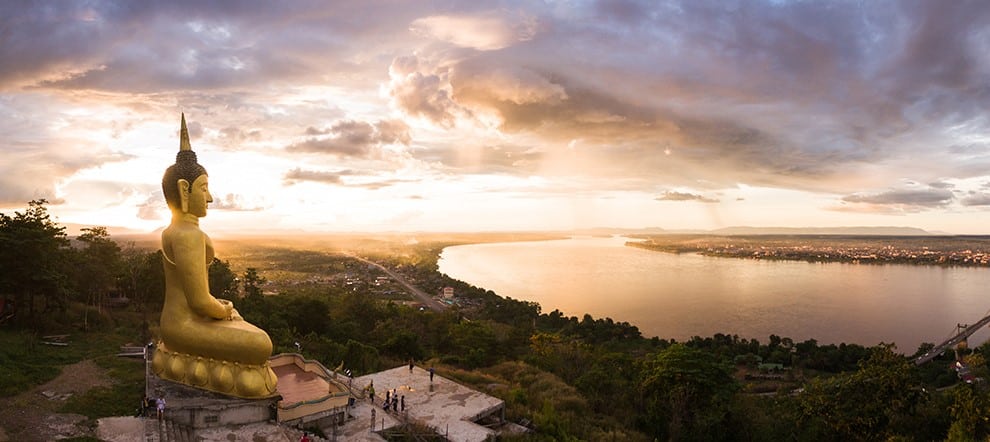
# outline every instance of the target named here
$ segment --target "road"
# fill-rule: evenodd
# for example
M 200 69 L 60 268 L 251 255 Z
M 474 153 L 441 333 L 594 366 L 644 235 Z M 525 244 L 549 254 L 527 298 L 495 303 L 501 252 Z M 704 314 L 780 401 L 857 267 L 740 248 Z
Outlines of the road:
M 448 306 L 437 301 L 430 295 L 417 288 L 404 279 L 402 276 L 383 266 L 377 263 L 355 255 L 348 254 L 347 256 L 356 259 L 380 269 L 405 288 L 406 291 L 425 306 L 436 312 L 443 311 Z

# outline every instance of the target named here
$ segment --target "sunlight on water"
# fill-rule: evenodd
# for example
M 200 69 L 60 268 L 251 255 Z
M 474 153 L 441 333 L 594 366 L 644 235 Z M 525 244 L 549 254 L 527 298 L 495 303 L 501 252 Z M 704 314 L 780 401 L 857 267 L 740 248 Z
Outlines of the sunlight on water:
M 538 302 L 545 313 L 558 308 L 567 315 L 580 316 L 588 312 L 596 318 L 608 317 L 638 326 L 645 336 L 680 339 L 723 333 L 765 341 L 771 333 L 798 341 L 813 338 L 824 344 L 844 342 L 872 345 L 882 342 L 896 342 L 900 351 L 912 354 L 921 342 L 938 342 L 950 336 L 958 323 L 974 323 L 990 311 L 990 270 L 897 265 L 866 265 L 753 260 L 707 257 L 691 254 L 676 255 L 623 246 L 626 238 L 575 238 L 567 240 L 469 245 L 446 247 L 441 256 L 438 269 L 449 276 L 493 291 L 502 296 Z M 988 336 L 985 329 L 971 338 L 971 346 L 985 340 Z

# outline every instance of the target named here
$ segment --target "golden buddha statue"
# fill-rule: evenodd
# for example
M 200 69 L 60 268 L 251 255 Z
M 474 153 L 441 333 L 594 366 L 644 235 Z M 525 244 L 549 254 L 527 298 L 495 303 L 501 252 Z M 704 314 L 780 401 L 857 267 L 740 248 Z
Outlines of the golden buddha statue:
M 244 398 L 262 398 L 275 394 L 277 380 L 268 363 L 272 350 L 271 340 L 265 331 L 243 320 L 230 301 L 215 298 L 208 290 L 208 266 L 214 256 L 211 240 L 199 227 L 199 218 L 206 216 L 207 206 L 212 200 L 208 186 L 208 176 L 192 151 L 183 114 L 181 122 L 180 147 L 175 163 L 166 170 L 162 183 L 165 199 L 172 213 L 171 223 L 162 233 L 162 246 L 166 293 L 160 321 L 161 337 L 152 361 L 152 370 L 162 378 L 199 388 Z

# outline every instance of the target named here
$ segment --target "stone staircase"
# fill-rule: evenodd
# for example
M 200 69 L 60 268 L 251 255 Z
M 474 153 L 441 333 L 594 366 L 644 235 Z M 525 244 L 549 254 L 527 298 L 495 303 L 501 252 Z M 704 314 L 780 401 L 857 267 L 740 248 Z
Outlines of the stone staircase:
M 161 440 L 159 436 L 159 423 L 156 419 L 152 418 L 144 418 L 144 442 L 160 442 Z
M 180 425 L 169 419 L 160 420 L 153 418 L 149 418 L 145 420 L 145 442 L 196 442 L 193 431 Z
M 282 428 L 284 428 L 292 441 L 296 441 L 300 440 L 303 434 L 303 431 L 296 428 L 282 425 Z M 330 442 L 329 440 L 310 433 L 309 436 L 310 441 L 315 442 Z
M 168 418 L 161 420 L 153 418 L 143 418 L 144 428 L 144 442 L 196 442 L 202 439 L 197 437 L 193 430 L 176 423 Z M 287 441 L 294 442 L 300 440 L 304 432 L 292 426 L 276 425 L 280 428 L 278 440 L 282 440 L 283 435 L 288 438 Z M 330 442 L 330 440 L 310 433 L 309 438 L 312 442 Z

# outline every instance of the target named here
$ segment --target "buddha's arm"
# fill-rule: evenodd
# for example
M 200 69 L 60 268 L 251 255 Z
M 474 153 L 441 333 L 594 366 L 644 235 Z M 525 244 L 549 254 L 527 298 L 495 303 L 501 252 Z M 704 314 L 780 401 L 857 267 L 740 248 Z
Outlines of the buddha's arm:
M 183 232 L 174 239 L 172 245 L 177 271 L 182 282 L 182 287 L 188 304 L 194 313 L 216 319 L 226 319 L 231 315 L 232 305 L 221 303 L 209 293 L 207 267 L 205 249 L 205 235 L 197 229 Z

